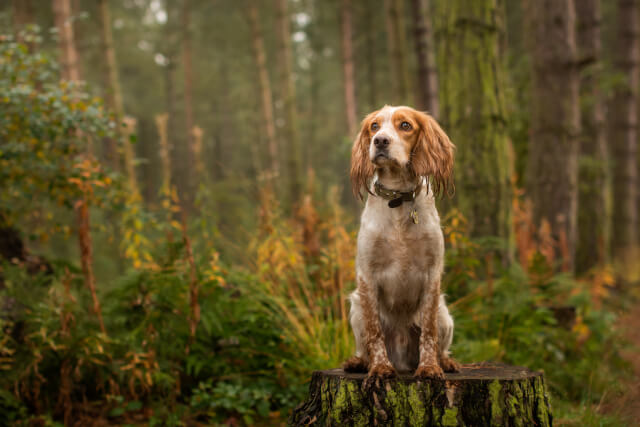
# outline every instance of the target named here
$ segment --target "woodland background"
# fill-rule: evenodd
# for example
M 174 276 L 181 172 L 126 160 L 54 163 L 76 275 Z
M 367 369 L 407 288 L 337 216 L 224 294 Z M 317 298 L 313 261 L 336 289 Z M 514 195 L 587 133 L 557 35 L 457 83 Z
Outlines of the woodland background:
M 363 115 L 386 104 L 407 104 L 434 114 L 456 145 L 455 194 L 438 201 L 448 245 L 444 287 L 456 324 L 453 352 L 463 362 L 493 360 L 545 370 L 557 425 L 626 425 L 638 416 L 639 343 L 638 168 L 639 0 L 557 0 L 173 0 L 11 0 L 0 5 L 0 425 L 204 425 L 279 425 L 304 395 L 312 369 L 336 367 L 354 351 L 345 295 L 354 287 L 355 236 L 360 208 L 347 183 L 350 148 Z

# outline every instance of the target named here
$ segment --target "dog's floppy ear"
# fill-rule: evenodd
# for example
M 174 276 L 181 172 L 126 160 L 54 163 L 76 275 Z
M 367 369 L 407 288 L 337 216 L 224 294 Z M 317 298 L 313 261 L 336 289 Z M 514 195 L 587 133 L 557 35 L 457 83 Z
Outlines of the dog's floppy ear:
M 370 192 L 368 185 L 374 174 L 374 167 L 369 156 L 369 148 L 371 140 L 369 125 L 371 118 L 375 116 L 375 112 L 369 115 L 362 121 L 361 128 L 353 144 L 351 158 L 350 176 L 353 194 L 362 201 L 364 197 L 362 191 L 363 187 L 368 192 Z
M 452 182 L 455 146 L 436 121 L 429 115 L 418 111 L 416 119 L 420 125 L 420 132 L 418 139 L 411 155 L 410 166 L 413 172 L 417 176 L 431 176 L 434 194 L 439 194 L 453 188 Z

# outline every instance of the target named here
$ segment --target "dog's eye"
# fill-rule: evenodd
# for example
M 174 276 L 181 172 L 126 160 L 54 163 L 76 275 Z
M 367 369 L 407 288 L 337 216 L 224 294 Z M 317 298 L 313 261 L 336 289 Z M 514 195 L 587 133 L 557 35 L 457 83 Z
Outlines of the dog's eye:
M 411 124 L 405 121 L 401 123 L 400 128 L 405 131 L 410 131 L 412 128 Z
M 379 124 L 375 122 L 371 124 L 371 130 L 373 131 L 377 131 L 379 128 Z

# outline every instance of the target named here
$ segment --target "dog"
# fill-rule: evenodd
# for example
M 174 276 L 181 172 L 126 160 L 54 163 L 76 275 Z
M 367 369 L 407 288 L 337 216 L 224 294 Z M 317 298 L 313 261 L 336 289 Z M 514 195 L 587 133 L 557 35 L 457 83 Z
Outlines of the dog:
M 343 364 L 344 370 L 350 372 L 368 372 L 368 378 L 390 378 L 399 372 L 413 372 L 418 378 L 443 378 L 443 371 L 456 372 L 460 366 L 450 355 L 454 324 L 440 292 L 440 286 L 444 263 L 444 238 L 435 204 L 435 197 L 451 189 L 455 147 L 443 130 L 430 115 L 405 106 L 385 106 L 365 117 L 352 148 L 350 177 L 354 194 L 363 201 L 363 188 L 369 193 L 363 213 L 357 239 L 356 272 L 356 289 L 350 296 L 350 321 L 356 340 L 356 354 Z

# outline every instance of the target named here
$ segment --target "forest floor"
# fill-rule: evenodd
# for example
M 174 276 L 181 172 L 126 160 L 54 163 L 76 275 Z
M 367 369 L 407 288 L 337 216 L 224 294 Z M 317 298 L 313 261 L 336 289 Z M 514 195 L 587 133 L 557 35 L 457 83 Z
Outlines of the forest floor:
M 622 357 L 631 365 L 632 375 L 624 384 L 621 384 L 621 395 L 609 398 L 602 408 L 603 412 L 617 415 L 633 423 L 632 425 L 640 425 L 640 302 L 636 302 L 632 308 L 623 316 L 618 321 L 618 326 L 621 330 L 624 337 L 631 345 L 622 352 Z

